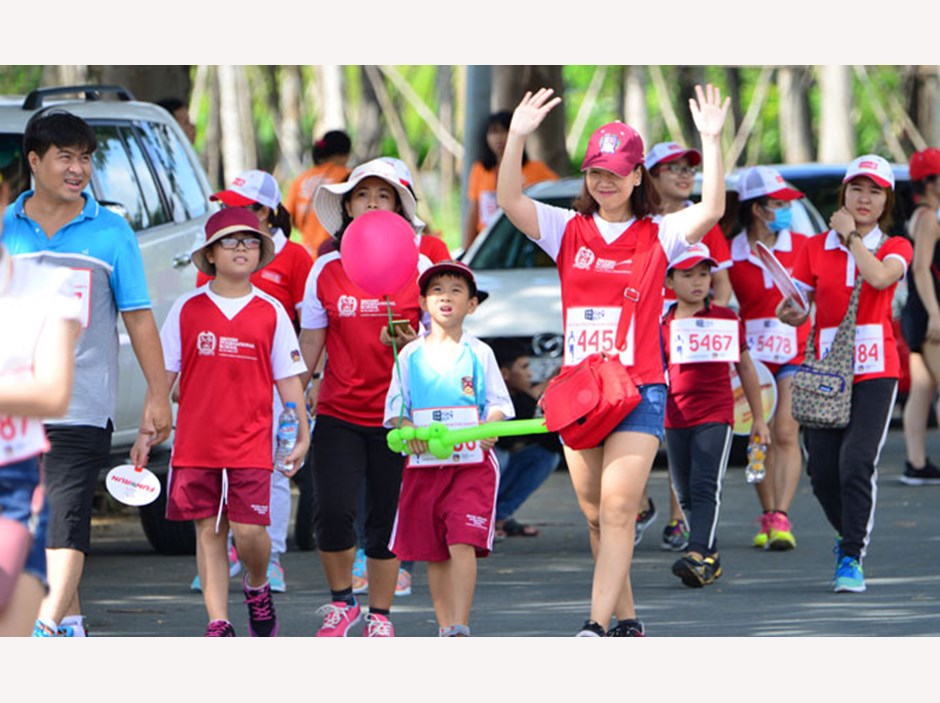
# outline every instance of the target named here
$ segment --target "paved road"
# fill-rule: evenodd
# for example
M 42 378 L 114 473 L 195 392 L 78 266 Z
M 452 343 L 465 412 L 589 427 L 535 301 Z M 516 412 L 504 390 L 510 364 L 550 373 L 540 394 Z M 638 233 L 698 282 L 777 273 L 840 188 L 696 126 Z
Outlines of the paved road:
M 724 575 L 714 586 L 697 590 L 685 588 L 669 571 L 676 554 L 660 550 L 658 537 L 667 517 L 662 513 L 636 551 L 632 574 L 638 609 L 651 637 L 737 636 L 940 636 L 940 486 L 908 487 L 897 481 L 903 465 L 903 440 L 899 429 L 891 431 L 883 454 L 875 529 L 865 571 L 869 590 L 863 594 L 832 594 L 833 535 L 804 477 L 791 512 L 798 548 L 788 553 L 762 552 L 751 547 L 759 504 L 740 467 L 728 469 L 719 535 Z M 516 516 L 541 528 L 537 538 L 510 538 L 498 544 L 491 558 L 479 561 L 479 580 L 471 625 L 476 636 L 570 636 L 580 627 L 588 611 L 592 565 L 586 531 L 566 473 L 558 471 Z M 201 596 L 188 589 L 194 570 L 194 558 L 160 556 L 151 551 L 133 516 L 97 525 L 81 594 L 93 636 L 189 636 L 203 634 L 205 617 Z M 316 553 L 292 551 L 283 557 L 289 591 L 275 598 L 284 636 L 311 636 L 320 622 L 314 611 L 329 598 Z M 415 637 L 437 635 L 423 566 L 417 566 L 412 596 L 396 599 L 393 614 L 398 636 Z M 236 580 L 232 580 L 232 618 L 240 635 L 246 633 L 247 619 Z M 662 469 L 653 471 L 651 493 L 658 506 L 667 510 L 667 475 Z M 929 450 L 935 458 L 940 452 L 940 435 L 933 430 Z

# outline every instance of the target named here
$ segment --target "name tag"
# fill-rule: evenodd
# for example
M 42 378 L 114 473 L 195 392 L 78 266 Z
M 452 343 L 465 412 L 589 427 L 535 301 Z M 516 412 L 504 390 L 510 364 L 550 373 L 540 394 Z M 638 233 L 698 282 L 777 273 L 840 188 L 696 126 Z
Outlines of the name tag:
M 856 332 L 854 350 L 854 371 L 856 375 L 872 373 L 881 373 L 885 371 L 885 349 L 883 329 L 880 324 L 856 325 Z M 820 348 L 821 358 L 826 354 L 831 346 L 838 328 L 831 327 L 822 330 L 820 334 Z
M 670 362 L 678 364 L 700 362 L 739 362 L 740 358 L 739 324 L 736 320 L 703 318 L 696 318 L 673 319 L 670 324 Z
M 797 331 L 795 327 L 786 324 L 775 318 L 757 318 L 745 322 L 745 326 L 749 355 L 761 361 L 779 364 L 785 363 L 792 359 L 797 353 Z
M 479 217 L 482 224 L 489 224 L 495 216 L 499 208 L 495 191 L 486 191 L 480 193 L 479 206 Z
M 413 421 L 416 426 L 427 426 L 435 422 L 443 424 L 451 429 L 456 429 L 480 425 L 478 408 L 474 406 L 456 406 L 452 407 L 417 409 L 413 411 Z M 483 451 L 478 441 L 473 441 L 454 445 L 452 455 L 447 459 L 440 459 L 429 452 L 419 455 L 410 455 L 408 462 L 408 467 L 449 466 L 479 463 L 483 462 Z
M 573 307 L 568 309 L 565 328 L 566 332 L 564 358 L 564 365 L 577 364 L 586 357 L 599 352 L 614 352 L 616 332 L 622 308 L 618 307 L 603 307 L 597 308 Z M 634 362 L 634 319 L 627 334 L 626 349 L 620 353 L 620 361 L 627 366 L 632 366 Z
M 38 419 L 4 415 L 0 415 L 0 465 L 21 460 L 43 452 L 49 448 L 42 422 Z

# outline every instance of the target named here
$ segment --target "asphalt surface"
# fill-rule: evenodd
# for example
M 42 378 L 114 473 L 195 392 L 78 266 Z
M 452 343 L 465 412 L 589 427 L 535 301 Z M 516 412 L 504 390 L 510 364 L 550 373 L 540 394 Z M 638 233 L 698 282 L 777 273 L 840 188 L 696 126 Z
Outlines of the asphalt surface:
M 861 594 L 834 594 L 831 589 L 834 537 L 804 475 L 790 513 L 798 546 L 791 552 L 767 552 L 750 547 L 760 507 L 753 489 L 745 482 L 743 467 L 730 467 L 725 482 L 719 536 L 724 574 L 714 585 L 701 589 L 686 588 L 669 570 L 677 555 L 660 548 L 661 532 L 668 518 L 667 472 L 654 469 L 650 489 L 660 514 L 635 551 L 632 576 L 639 616 L 646 624 L 648 637 L 687 637 L 940 636 L 940 519 L 940 486 L 909 487 L 899 482 L 905 456 L 901 431 L 891 430 L 882 456 L 874 531 L 865 568 L 868 591 Z M 539 526 L 540 536 L 508 538 L 497 544 L 491 557 L 479 561 L 479 574 L 471 625 L 474 636 L 570 637 L 588 614 L 592 571 L 587 532 L 566 473 L 560 470 L 519 510 L 517 519 Z M 80 595 L 93 637 L 174 637 L 202 635 L 206 620 L 201 594 L 188 590 L 195 571 L 194 557 L 158 556 L 148 545 L 134 513 L 97 519 Z M 283 636 L 310 637 L 321 623 L 315 610 L 328 601 L 329 594 L 316 553 L 291 550 L 283 557 L 288 591 L 274 596 Z M 437 630 L 423 565 L 416 566 L 412 595 L 394 600 L 393 619 L 398 637 L 436 637 Z M 231 616 L 239 635 L 247 635 L 247 615 L 241 600 L 240 578 L 231 580 Z M 927 453 L 940 456 L 940 433 L 931 430 Z

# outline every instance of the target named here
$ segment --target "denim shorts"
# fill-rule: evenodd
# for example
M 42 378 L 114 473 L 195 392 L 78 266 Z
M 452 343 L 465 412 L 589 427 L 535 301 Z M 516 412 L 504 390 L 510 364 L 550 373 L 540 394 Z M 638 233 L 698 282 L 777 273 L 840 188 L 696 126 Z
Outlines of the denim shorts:
M 664 439 L 664 422 L 667 392 L 667 386 L 663 384 L 648 384 L 637 387 L 641 395 L 641 400 L 631 413 L 618 424 L 612 432 L 640 432 L 653 435 L 658 438 L 661 443 Z
M 0 466 L 0 514 L 9 519 L 15 520 L 30 528 L 31 504 L 33 492 L 40 480 L 39 464 L 38 457 Z M 46 559 L 45 554 L 48 508 L 44 501 L 34 528 L 32 545 L 23 571 L 35 575 L 45 586 L 46 582 Z
M 787 363 L 781 365 L 774 374 L 775 380 L 782 380 L 795 374 L 800 367 L 800 364 L 793 364 Z

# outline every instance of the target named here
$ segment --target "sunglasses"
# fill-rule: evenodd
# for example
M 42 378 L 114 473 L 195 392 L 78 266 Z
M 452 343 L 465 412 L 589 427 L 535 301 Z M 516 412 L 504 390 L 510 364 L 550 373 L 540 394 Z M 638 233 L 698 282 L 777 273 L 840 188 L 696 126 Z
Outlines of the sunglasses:
M 230 236 L 219 239 L 216 243 L 220 245 L 222 249 L 229 250 L 234 250 L 241 244 L 248 250 L 260 249 L 262 243 L 260 238 L 254 237 L 239 238 L 239 237 Z

